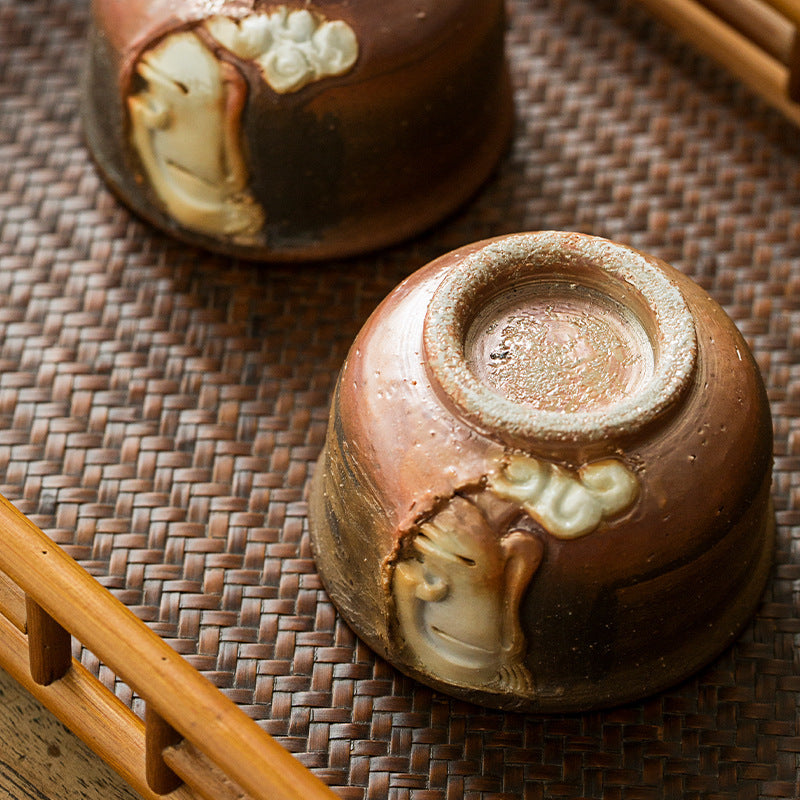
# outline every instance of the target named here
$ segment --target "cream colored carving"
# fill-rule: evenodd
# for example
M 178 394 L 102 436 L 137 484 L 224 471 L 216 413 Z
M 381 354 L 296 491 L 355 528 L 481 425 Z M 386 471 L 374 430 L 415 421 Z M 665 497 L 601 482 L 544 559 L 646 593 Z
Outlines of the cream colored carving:
M 171 216 L 185 227 L 205 234 L 229 236 L 247 242 L 263 228 L 265 214 L 248 190 L 249 174 L 241 143 L 241 117 L 247 96 L 246 79 L 233 64 L 220 59 L 205 45 L 199 33 L 189 30 L 169 35 L 142 55 L 135 68 L 145 87 L 128 99 L 132 141 L 150 182 Z M 204 23 L 205 31 L 237 57 L 256 62 L 265 81 L 278 93 L 294 92 L 313 81 L 344 73 L 353 66 L 359 53 L 355 32 L 343 21 L 326 21 L 305 10 L 290 11 L 284 6 L 268 14 L 252 14 L 238 20 L 216 15 Z
M 519 601 L 542 556 L 544 547 L 537 537 L 521 531 L 514 531 L 499 539 L 476 506 L 464 498 L 456 497 L 436 517 L 421 526 L 411 543 L 412 557 L 397 564 L 392 582 L 399 625 L 404 640 L 427 670 L 445 680 L 461 684 L 499 688 L 527 695 L 532 688 L 530 675 L 522 662 L 524 638 L 519 622 Z
M 609 459 L 585 465 L 576 475 L 558 465 L 523 455 L 514 455 L 499 471 L 490 477 L 489 486 L 499 496 L 517 503 L 550 533 L 559 538 L 568 539 L 583 536 L 594 530 L 603 519 L 617 514 L 631 505 L 638 495 L 638 482 L 635 475 L 621 461 Z
M 444 681 L 475 688 L 526 695 L 535 694 L 533 679 L 524 663 L 526 644 L 519 617 L 521 599 L 544 557 L 546 533 L 565 540 L 589 534 L 603 521 L 628 509 L 638 496 L 639 486 L 635 474 L 619 460 L 609 459 L 588 464 L 575 473 L 549 462 L 514 453 L 489 477 L 485 490 L 454 496 L 433 518 L 420 524 L 409 536 L 394 567 L 391 586 L 400 636 L 424 670 Z M 544 529 L 541 536 L 521 528 L 519 518 L 527 513 Z
M 153 188 L 173 218 L 190 229 L 211 235 L 222 234 L 246 239 L 259 231 L 263 223 L 263 212 L 247 191 L 248 173 L 240 145 L 240 118 L 247 92 L 245 80 L 232 65 L 218 60 L 192 32 L 183 32 L 170 35 L 142 55 L 135 70 L 144 83 L 144 88 L 128 99 L 133 142 Z
M 237 21 L 223 16 L 210 17 L 205 26 L 215 39 L 237 56 L 256 61 L 266 82 L 278 93 L 294 92 L 312 82 L 327 77 L 343 74 L 353 66 L 358 56 L 358 43 L 353 29 L 342 20 L 329 21 L 321 19 L 304 9 L 291 11 L 283 6 L 271 13 L 251 15 Z

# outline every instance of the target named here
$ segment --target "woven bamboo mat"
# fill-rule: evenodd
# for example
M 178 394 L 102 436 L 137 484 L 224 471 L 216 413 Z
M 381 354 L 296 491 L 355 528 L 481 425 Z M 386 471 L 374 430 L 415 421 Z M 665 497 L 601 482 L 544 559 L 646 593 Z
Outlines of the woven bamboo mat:
M 0 0 L 0 490 L 271 734 L 348 800 L 508 800 L 512 798 L 791 798 L 800 795 L 800 666 L 800 132 L 636 7 L 605 0 L 509 0 L 509 47 L 518 113 L 514 144 L 490 184 L 460 213 L 412 243 L 354 261 L 291 268 L 237 263 L 177 244 L 135 219 L 105 189 L 83 148 L 78 110 L 87 3 L 83 0 Z M 453 701 L 401 676 L 356 640 L 323 592 L 310 556 L 304 491 L 323 440 L 330 391 L 348 346 L 370 311 L 400 279 L 442 252 L 489 235 L 543 228 L 576 229 L 623 241 L 662 257 L 695 278 L 728 310 L 752 346 L 770 391 L 776 434 L 777 562 L 763 604 L 738 643 L 685 685 L 637 704 L 601 713 L 556 717 L 498 713 Z M 116 679 L 86 651 L 82 661 L 111 686 Z M 137 711 L 139 701 L 120 683 L 115 691 Z

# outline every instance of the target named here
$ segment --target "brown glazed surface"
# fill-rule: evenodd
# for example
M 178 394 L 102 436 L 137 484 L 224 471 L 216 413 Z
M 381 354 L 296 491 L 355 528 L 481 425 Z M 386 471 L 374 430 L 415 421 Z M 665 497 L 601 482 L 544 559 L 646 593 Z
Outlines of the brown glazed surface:
M 511 130 L 512 108 L 503 45 L 505 19 L 502 0 L 475 3 L 468 0 L 375 3 L 368 0 L 319 0 L 312 4 L 242 2 L 238 0 L 93 0 L 83 115 L 89 148 L 103 175 L 122 200 L 149 221 L 173 235 L 208 248 L 245 257 L 270 260 L 318 259 L 354 254 L 399 241 L 426 228 L 469 198 L 487 177 L 506 145 Z M 240 84 L 239 110 L 227 116 L 247 168 L 246 187 L 264 220 L 255 234 L 242 237 L 195 228 L 174 217 L 151 186 L 132 139 L 128 99 L 140 91 L 139 60 L 175 34 L 201 30 L 204 20 L 221 16 L 236 20 L 281 11 L 309 10 L 316 20 L 347 25 L 357 41 L 358 53 L 353 65 L 293 91 L 278 92 L 262 79 L 253 61 L 228 51 L 204 31 L 201 38 L 227 72 L 226 85 Z
M 316 559 L 325 585 L 346 620 L 369 645 L 400 669 L 437 688 L 485 705 L 543 711 L 587 710 L 639 698 L 678 682 L 714 658 L 735 636 L 756 607 L 771 562 L 772 532 L 769 499 L 772 457 L 771 419 L 760 375 L 745 342 L 723 310 L 698 286 L 663 262 L 647 258 L 682 295 L 693 324 L 697 351 L 687 378 L 663 409 L 645 424 L 632 425 L 596 439 L 580 436 L 519 440 L 477 425 L 433 379 L 422 336 L 426 315 L 437 288 L 466 258 L 488 246 L 484 241 L 447 254 L 403 281 L 372 315 L 356 339 L 342 369 L 332 405 L 327 440 L 312 485 L 311 520 Z M 456 495 L 480 504 L 497 464 L 517 456 L 553 466 L 558 474 L 574 475 L 587 465 L 616 462 L 639 484 L 632 501 L 603 518 L 590 534 L 571 537 L 550 535 L 527 516 L 515 523 L 517 530 L 543 545 L 525 557 L 536 560 L 519 601 L 519 623 L 525 644 L 520 664 L 530 683 L 527 689 L 444 678 L 411 651 L 401 629 L 392 583 L 404 558 L 414 559 L 413 542 L 426 521 L 435 523 Z M 572 254 L 603 242 L 576 234 L 544 234 Z M 618 383 L 609 388 L 611 404 L 620 390 Z

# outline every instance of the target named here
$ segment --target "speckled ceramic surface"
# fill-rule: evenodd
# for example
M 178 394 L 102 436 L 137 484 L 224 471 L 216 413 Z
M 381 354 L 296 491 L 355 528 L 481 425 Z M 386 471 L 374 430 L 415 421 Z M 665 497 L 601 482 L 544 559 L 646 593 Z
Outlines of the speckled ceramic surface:
M 253 266 L 180 243 L 135 216 L 110 193 L 87 154 L 80 114 L 89 4 L 72 0 L 9 0 L 0 3 L 0 332 L 0 491 L 294 755 L 346 800 L 488 800 L 578 797 L 596 800 L 748 800 L 797 796 L 800 515 L 800 147 L 796 129 L 632 3 L 609 0 L 508 0 L 507 44 L 517 116 L 513 144 L 496 175 L 464 210 L 415 240 L 376 254 L 301 270 L 295 265 Z M 624 242 L 669 262 L 724 308 L 751 348 L 766 383 L 774 429 L 775 562 L 761 604 L 738 638 L 705 668 L 669 689 L 619 708 L 575 714 L 524 714 L 478 707 L 403 675 L 357 638 L 324 591 L 309 546 L 307 491 L 325 435 L 336 376 L 354 339 L 375 307 L 410 273 L 456 247 L 509 231 L 577 229 Z M 141 702 L 89 651 L 80 661 L 137 711 Z
M 88 143 L 100 170 L 122 200 L 159 228 L 190 242 L 238 256 L 270 260 L 320 259 L 353 254 L 391 244 L 424 230 L 464 202 L 487 177 L 508 142 L 512 117 L 509 81 L 504 53 L 504 8 L 502 0 L 474 3 L 463 0 L 382 3 L 334 0 L 281 4 L 220 0 L 93 0 L 83 114 Z
M 327 442 L 312 484 L 311 519 L 317 564 L 330 595 L 358 634 L 393 664 L 436 687 L 478 703 L 534 711 L 582 711 L 638 699 L 683 679 L 717 655 L 751 617 L 766 582 L 774 546 L 770 496 L 772 445 L 770 414 L 761 377 L 747 346 L 728 316 L 700 288 L 659 260 L 602 239 L 573 233 L 543 232 L 508 236 L 455 250 L 406 279 L 379 307 L 356 338 L 340 375 L 332 406 Z

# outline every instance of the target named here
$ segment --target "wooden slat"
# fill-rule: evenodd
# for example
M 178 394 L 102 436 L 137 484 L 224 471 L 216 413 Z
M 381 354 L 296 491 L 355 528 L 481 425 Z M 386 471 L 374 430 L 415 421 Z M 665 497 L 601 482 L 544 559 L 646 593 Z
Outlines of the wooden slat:
M 699 0 L 704 5 L 766 52 L 788 68 L 787 93 L 789 99 L 795 102 L 800 101 L 800 1 L 789 4 L 782 4 L 773 0 Z
M 194 747 L 191 742 L 184 739 L 176 745 L 165 749 L 162 754 L 167 765 L 187 783 L 193 787 L 196 793 L 206 800 L 248 800 L 248 796 L 217 767 L 210 763 L 207 758 Z
M 257 800 L 334 800 L 338 796 L 261 729 L 252 719 L 191 666 L 67 555 L 5 498 L 0 497 L 0 531 L 3 543 L 0 553 L 0 568 L 34 598 L 36 602 L 139 694 L 165 722 L 183 735 Z
M 0 616 L 0 664 L 13 679 L 39 701 L 146 800 L 162 800 L 162 796 L 153 791 L 147 783 L 145 726 L 138 716 L 74 659 L 69 673 L 57 682 L 45 687 L 33 681 L 29 669 L 26 637 L 8 620 Z M 251 799 L 202 753 L 185 739 L 176 745 L 167 747 L 163 752 L 165 763 L 186 782 L 167 796 L 168 800 L 248 800 Z
M 785 65 L 789 67 L 792 56 L 795 39 L 796 27 L 792 21 L 765 0 L 701 0 L 702 4 L 755 43 L 759 47 Z
M 770 6 L 782 14 L 794 23 L 796 27 L 800 27 L 800 2 L 797 0 L 765 0 Z
M 72 668 L 62 679 L 46 687 L 35 682 L 29 673 L 27 638 L 4 617 L 0 617 L 0 661 L 8 674 L 40 702 L 113 769 L 146 800 L 160 800 L 160 796 L 150 790 L 145 778 L 145 749 L 144 724 L 133 712 L 81 665 L 73 660 Z M 196 795 L 185 785 L 169 795 L 170 800 L 197 800 Z
M 63 677 L 72 666 L 71 643 L 71 635 L 30 597 L 26 596 L 26 614 L 30 668 L 32 679 L 38 684 L 46 686 Z
M 0 780 L 0 800 L 122 800 L 141 800 L 141 796 L 53 715 L 6 671 L 0 668 Z
M 182 740 L 182 736 L 148 705 L 145 712 L 146 779 L 151 789 L 158 794 L 164 795 L 178 788 L 183 780 L 168 766 L 163 757 L 163 753 L 166 748 L 174 746 Z
M 24 633 L 26 630 L 26 597 L 24 591 L 4 573 L 0 571 L 0 613 L 8 619 L 19 630 Z
M 796 125 L 800 125 L 800 104 L 790 98 L 790 70 L 702 4 L 693 0 L 636 0 L 641 4 L 672 27 L 696 49 L 714 59 Z M 777 0 L 772 0 L 772 6 L 779 7 Z

